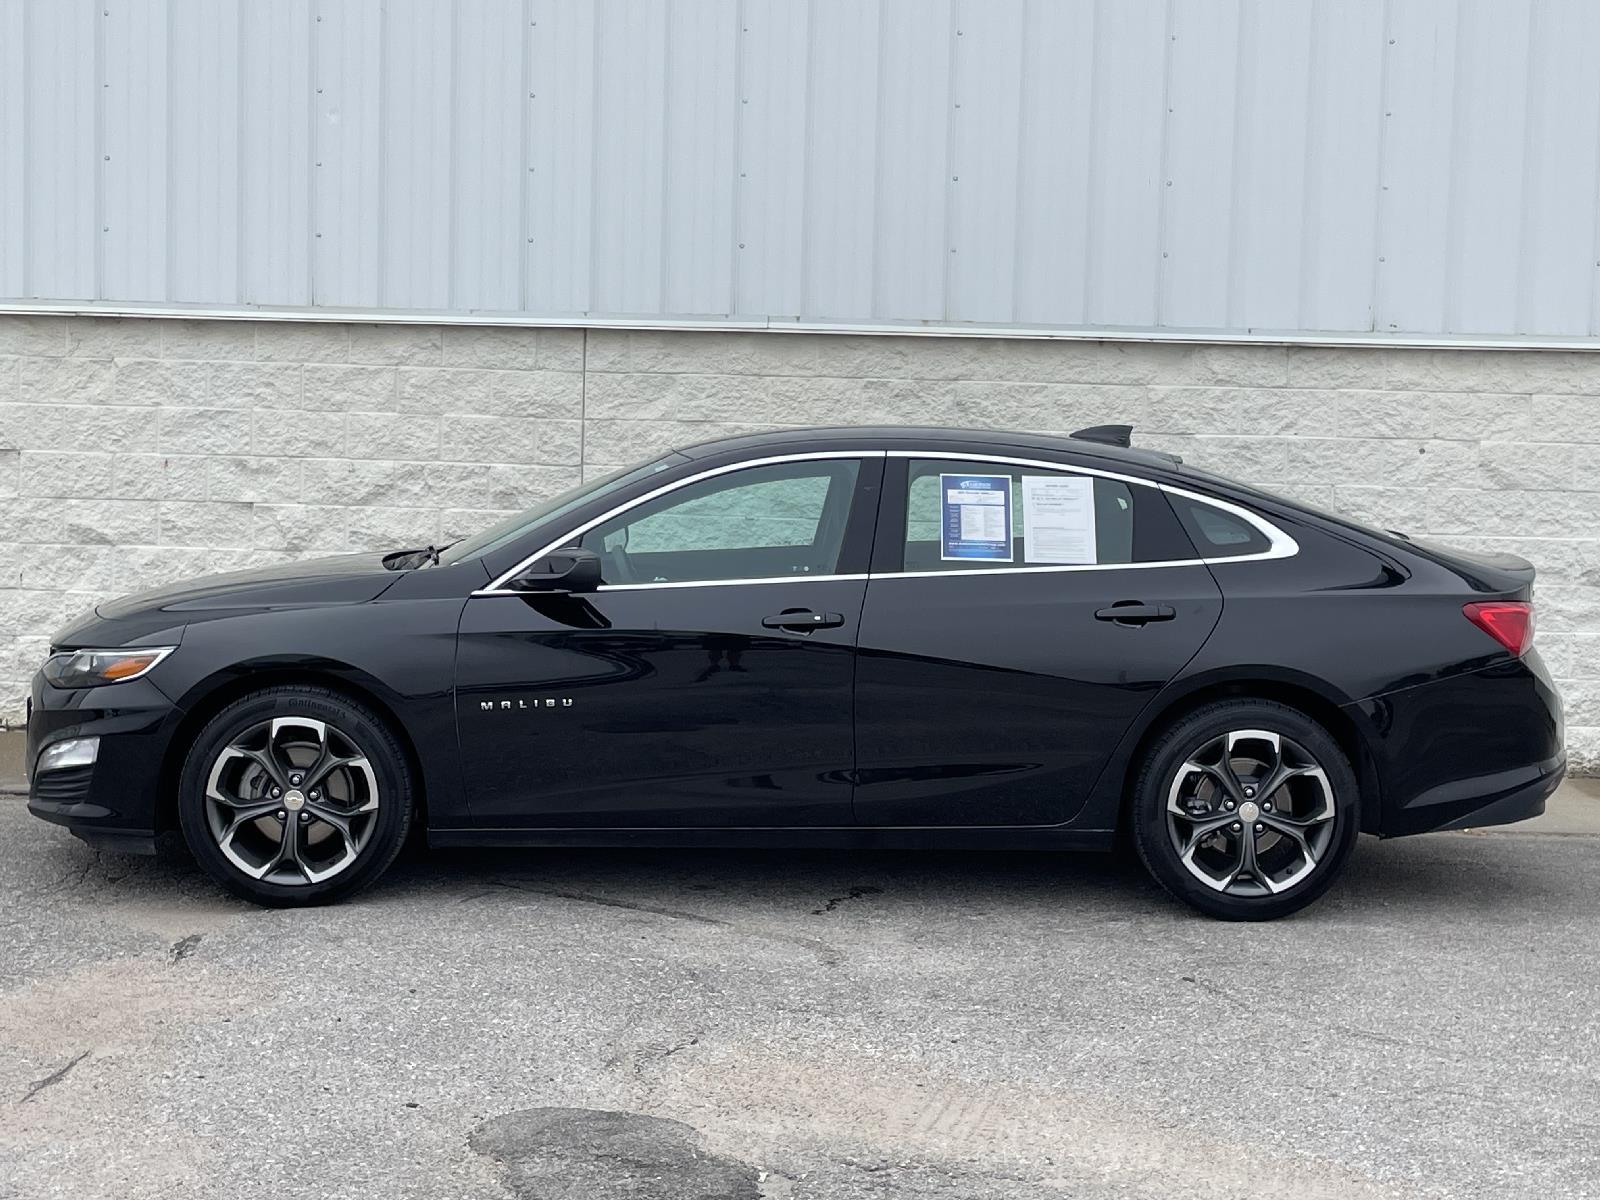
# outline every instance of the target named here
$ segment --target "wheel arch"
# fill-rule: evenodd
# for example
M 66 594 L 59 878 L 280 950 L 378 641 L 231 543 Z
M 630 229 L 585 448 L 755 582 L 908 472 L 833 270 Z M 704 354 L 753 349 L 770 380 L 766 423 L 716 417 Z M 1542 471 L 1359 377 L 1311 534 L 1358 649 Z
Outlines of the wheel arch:
M 185 698 L 182 714 L 167 741 L 159 770 L 154 824 L 158 833 L 178 828 L 178 781 L 190 747 L 205 725 L 227 706 L 244 697 L 273 686 L 296 685 L 320 687 L 363 706 L 384 723 L 399 743 L 410 771 L 416 819 L 426 830 L 428 809 L 426 778 L 413 738 L 380 688 L 356 676 L 342 664 L 332 662 L 290 666 L 268 664 L 239 666 L 197 685 Z
M 1164 695 L 1145 713 L 1143 724 L 1131 738 L 1118 766 L 1117 829 L 1119 838 L 1127 834 L 1134 785 L 1140 764 L 1152 745 L 1173 725 L 1204 705 L 1224 700 L 1257 699 L 1275 701 L 1302 712 L 1328 731 L 1348 759 L 1361 792 L 1361 831 L 1377 833 L 1382 809 L 1380 782 L 1375 761 L 1363 731 L 1332 693 L 1312 680 L 1263 673 L 1234 675 L 1193 681 L 1191 685 L 1171 694 Z

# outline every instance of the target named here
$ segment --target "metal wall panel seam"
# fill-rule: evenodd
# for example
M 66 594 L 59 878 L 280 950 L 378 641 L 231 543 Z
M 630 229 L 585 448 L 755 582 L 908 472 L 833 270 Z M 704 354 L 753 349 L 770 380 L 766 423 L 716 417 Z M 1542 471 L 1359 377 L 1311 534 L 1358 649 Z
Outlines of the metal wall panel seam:
M 1521 196 L 1527 197 L 1532 189 L 1534 139 L 1534 59 L 1538 42 L 1540 4 L 1536 1 L 1529 5 L 1527 43 L 1524 72 L 1525 100 L 1522 127 Z M 1528 316 L 1525 303 L 1528 271 L 1533 259 L 1531 248 L 1533 205 L 1521 204 L 1519 227 L 1517 233 L 1515 295 L 1512 308 L 1512 327 L 1520 331 L 1528 326 Z
M 1096 179 L 1096 142 L 1092 132 L 1099 127 L 1102 114 L 1101 0 L 1093 0 L 1090 9 L 1091 29 L 1087 32 L 1090 49 L 1089 135 L 1086 140 L 1083 167 L 1085 182 L 1084 224 L 1086 230 L 1082 277 L 1080 281 L 1081 301 L 1079 311 L 1085 319 L 1094 311 L 1091 301 L 1092 282 L 1098 270 L 1098 243 L 1092 221 Z
M 883 306 L 880 279 L 883 209 L 882 205 L 884 160 L 885 66 L 885 58 L 889 23 L 888 0 L 878 0 L 878 34 L 876 50 L 872 225 L 873 268 L 870 277 L 868 312 L 876 318 Z
M 799 250 L 800 276 L 798 280 L 798 307 L 801 314 L 812 310 L 810 290 L 810 272 L 806 269 L 810 260 L 811 242 L 808 199 L 809 195 L 809 182 L 813 173 L 814 101 L 813 87 L 815 80 L 817 21 L 816 0 L 806 0 L 807 18 L 804 76 L 807 82 L 807 93 L 804 104 L 800 179 Z
M 173 236 L 171 215 L 176 186 L 177 154 L 173 151 L 177 143 L 175 122 L 177 108 L 174 92 L 175 73 L 172 68 L 177 53 L 175 7 L 169 3 L 166 10 L 166 44 L 167 66 L 165 84 L 166 113 L 165 132 L 167 147 L 165 170 L 166 175 L 165 204 L 168 212 L 164 259 L 165 281 L 165 298 L 171 300 L 178 268 L 177 257 L 177 238 Z
M 1223 324 L 1232 321 L 1239 309 L 1241 223 L 1239 216 L 1241 185 L 1247 159 L 1254 149 L 1245 136 L 1245 115 L 1248 104 L 1254 102 L 1256 93 L 1251 64 L 1256 39 L 1251 36 L 1251 11 L 1246 5 L 1239 10 L 1235 36 L 1235 51 L 1232 126 L 1233 143 L 1230 155 L 1230 173 L 1226 269 L 1223 291 L 1223 309 L 1217 315 Z
M 1377 334 L 1385 323 L 1380 303 L 1387 258 L 1385 220 L 1390 173 L 1390 93 L 1393 57 L 1390 47 L 1394 44 L 1393 27 L 1393 0 L 1384 0 L 1383 11 L 1380 82 L 1378 101 L 1380 125 L 1378 179 L 1373 200 L 1375 207 L 1374 242 L 1375 261 L 1372 276 L 1372 294 L 1369 308 L 1371 331 Z
M 379 246 L 374 258 L 374 293 L 381 305 L 386 301 L 388 276 L 387 257 L 382 251 L 382 241 L 387 225 L 388 211 L 386 183 L 390 175 L 390 170 L 387 132 L 391 121 L 389 108 L 385 58 L 390 13 L 387 3 L 380 3 L 377 10 L 375 87 L 377 91 L 376 121 L 371 144 L 375 158 L 376 187 L 374 221 L 379 232 Z M 457 9 L 456 0 L 451 0 L 453 11 Z
M 748 187 L 745 155 L 746 113 L 747 106 L 746 49 L 748 34 L 748 0 L 736 0 L 734 11 L 736 23 L 735 64 L 735 101 L 736 107 L 734 137 L 734 197 L 730 225 L 731 232 L 730 263 L 726 312 L 732 315 L 738 312 L 739 283 L 742 267 L 744 197 Z
M 1170 249 L 1168 226 L 1171 206 L 1175 201 L 1172 185 L 1170 154 L 1173 109 L 1172 78 L 1174 67 L 1174 45 L 1177 39 L 1174 0 L 1164 0 L 1161 137 L 1157 185 L 1160 189 L 1160 201 L 1157 218 L 1157 248 L 1159 256 L 1154 275 L 1154 296 L 1153 311 L 1156 324 L 1161 324 L 1165 316 L 1164 298 L 1169 271 Z
M 459 158 L 462 129 L 460 92 L 461 80 L 459 42 L 460 4 L 450 0 L 450 32 L 447 59 L 450 72 L 446 127 L 449 144 L 450 181 L 446 190 L 446 240 L 447 244 L 445 290 L 448 306 L 452 309 L 459 308 L 456 265 L 459 257 L 458 221 L 459 215 L 458 191 L 462 179 Z
M 1023 252 L 1021 241 L 1024 225 L 1025 200 L 1029 176 L 1027 166 L 1029 158 L 1025 148 L 1029 145 L 1027 116 L 1029 91 L 1028 82 L 1029 58 L 1027 47 L 1036 16 L 1034 0 L 1022 0 L 1021 23 L 1022 48 L 1019 56 L 1017 89 L 1018 105 L 1017 134 L 1017 155 L 1011 237 L 1013 262 L 1009 303 L 1010 321 L 1020 320 L 1022 309 L 1021 301 Z
M 1022 6 L 1016 87 L 1017 119 L 1017 150 L 1013 184 L 1014 189 L 1011 237 L 1012 252 L 1011 277 L 1009 292 L 1008 320 L 1015 322 L 1021 318 L 1020 292 L 1023 252 L 1021 237 L 1023 222 L 1027 153 L 1028 80 L 1030 61 L 1027 51 L 1030 27 L 1035 15 L 1033 0 L 1021 0 Z
M 532 71 L 534 30 L 536 26 L 532 13 L 532 0 L 521 0 L 521 69 L 519 95 L 521 114 L 519 141 L 519 218 L 518 249 L 519 259 L 518 286 L 519 308 L 526 312 L 530 306 L 531 230 L 530 218 L 531 198 L 530 175 L 533 170 L 529 152 L 531 135 L 533 96 L 533 75 Z
M 1306 116 L 1302 140 L 1302 191 L 1308 213 L 1312 203 L 1315 151 L 1313 143 L 1316 124 L 1312 100 L 1318 93 L 1320 57 L 1317 53 L 1317 9 L 1322 0 L 1310 0 L 1313 9 L 1307 25 Z M 1299 242 L 1300 274 L 1296 291 L 1296 325 L 1304 325 L 1307 319 L 1308 295 L 1317 264 L 1313 263 L 1311 251 L 1313 222 L 1307 218 L 1301 222 Z
M 22 86 L 21 97 L 22 119 L 22 163 L 24 176 L 31 171 L 33 160 L 33 110 L 35 106 L 31 103 L 32 67 L 34 36 L 30 15 L 32 11 L 32 5 L 22 3 L 21 10 L 22 42 Z M 19 272 L 24 296 L 33 297 L 30 247 L 33 232 L 31 190 L 24 181 L 20 185 L 21 230 L 23 235 L 20 247 L 21 263 Z
M 1595 237 L 1590 250 L 1595 258 L 1590 308 L 1589 330 L 1591 335 L 1600 334 L 1600 204 L 1597 204 L 1595 218 Z M 1597 130 L 1597 143 L 1600 143 L 1600 130 Z
M 238 149 L 235 162 L 235 182 L 236 259 L 237 263 L 235 298 L 237 303 L 247 303 L 249 289 L 247 280 L 249 273 L 246 207 L 246 137 L 248 96 L 245 73 L 247 22 L 246 14 L 241 7 L 235 27 L 235 60 L 234 78 L 236 93 L 236 125 L 235 134 Z
M 105 164 L 109 159 L 107 149 L 105 97 L 106 63 L 106 24 L 109 19 L 111 0 L 103 0 L 105 7 L 90 0 L 83 0 L 90 8 L 94 21 L 93 74 L 92 78 L 94 114 L 94 189 L 93 206 L 94 256 L 93 274 L 95 294 L 98 298 L 106 294 L 105 244 L 108 227 L 106 219 L 106 198 L 107 184 Z
M 959 106 L 962 82 L 961 62 L 958 47 L 962 37 L 960 7 L 962 0 L 951 0 L 949 8 L 949 44 L 947 50 L 947 90 L 944 153 L 944 195 L 941 300 L 942 317 L 948 321 L 957 309 L 951 294 L 952 274 L 951 263 L 959 251 L 955 243 L 955 223 L 957 208 L 955 189 L 960 180 L 955 176 L 958 164 L 955 160 L 955 114 Z
M 308 50 L 307 86 L 309 90 L 307 158 L 312 167 L 306 171 L 307 205 L 307 244 L 305 248 L 307 267 L 306 294 L 310 303 L 315 306 L 317 294 L 317 267 L 316 240 L 321 236 L 319 228 L 317 170 L 315 165 L 319 160 L 320 106 L 316 98 L 321 69 L 321 60 L 317 30 L 323 21 L 320 0 L 312 0 L 307 28 Z
M 1457 174 L 1461 167 L 1464 131 L 1462 91 L 1465 85 L 1464 56 L 1464 41 L 1467 35 L 1466 0 L 1462 0 L 1457 16 L 1453 42 L 1454 69 L 1451 80 L 1450 127 L 1444 172 L 1446 183 L 1445 237 L 1443 266 L 1438 283 L 1439 326 L 1442 330 L 1450 327 L 1450 299 L 1459 285 L 1459 275 L 1462 214 L 1461 189 L 1456 186 Z
M 591 86 L 591 109 L 590 131 L 592 141 L 598 141 L 600 133 L 600 118 L 602 102 L 603 25 L 597 4 L 589 30 L 593 59 Z M 596 234 L 596 223 L 591 216 L 588 231 L 588 275 L 584 300 L 584 312 L 595 309 L 597 282 L 599 278 L 599 240 Z M 600 154 L 591 147 L 589 163 L 590 171 L 589 197 L 592 209 L 594 197 L 598 195 L 601 160 Z
M 670 29 L 665 29 L 661 47 L 661 91 L 657 109 L 659 121 L 659 139 L 663 147 L 659 173 L 661 235 L 656 248 L 656 311 L 667 312 L 669 260 L 672 250 L 668 218 L 672 178 L 671 161 L 673 156 L 666 151 L 668 133 L 671 123 L 668 108 L 671 103 L 673 70 Z M 667 23 L 672 19 L 670 0 L 666 0 L 669 5 Z

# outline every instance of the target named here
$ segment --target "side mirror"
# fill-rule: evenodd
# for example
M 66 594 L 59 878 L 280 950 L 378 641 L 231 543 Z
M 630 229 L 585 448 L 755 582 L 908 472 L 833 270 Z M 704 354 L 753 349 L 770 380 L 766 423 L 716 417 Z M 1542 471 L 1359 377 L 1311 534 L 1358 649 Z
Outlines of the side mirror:
M 509 589 L 522 592 L 568 594 L 594 591 L 600 586 L 602 579 L 601 561 L 593 551 L 577 547 L 554 550 L 506 583 Z

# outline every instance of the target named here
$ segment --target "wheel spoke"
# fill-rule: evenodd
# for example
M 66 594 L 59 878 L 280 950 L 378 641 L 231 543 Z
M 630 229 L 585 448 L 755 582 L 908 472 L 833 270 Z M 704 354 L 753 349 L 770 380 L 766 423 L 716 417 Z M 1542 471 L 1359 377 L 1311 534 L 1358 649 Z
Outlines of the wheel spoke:
M 299 846 L 298 822 L 291 816 L 282 822 L 276 851 L 260 866 L 250 870 L 256 879 L 264 879 L 283 866 L 292 865 L 309 882 L 307 870 L 301 860 Z
M 1273 815 L 1264 814 L 1260 819 L 1268 828 L 1294 841 L 1308 865 L 1314 867 L 1317 861 L 1317 856 L 1310 843 L 1307 833 L 1309 825 L 1305 823 L 1281 819 Z
M 1254 830 L 1246 828 L 1239 835 L 1239 846 L 1238 865 L 1229 881 L 1229 888 L 1233 886 L 1244 876 L 1248 876 L 1270 892 L 1275 892 L 1280 889 L 1268 876 L 1260 864 L 1257 854 Z
M 231 818 L 226 831 L 230 835 L 245 824 L 277 811 L 281 806 L 281 801 L 267 799 L 248 803 L 239 802 L 231 807 Z
M 1220 813 L 1198 819 L 1189 818 L 1191 825 L 1190 834 L 1183 847 L 1182 853 L 1186 855 L 1191 854 L 1201 843 L 1238 820 L 1234 813 Z
M 269 743 L 264 751 L 236 744 L 228 747 L 228 751 L 237 756 L 245 758 L 259 766 L 279 789 L 288 789 L 287 770 L 279 763 Z
M 307 802 L 305 810 L 317 820 L 327 824 L 336 830 L 348 845 L 353 845 L 352 820 L 353 814 L 341 813 L 323 804 Z
M 1244 799 L 1244 786 L 1235 773 L 1228 759 L 1224 757 L 1218 764 L 1202 765 L 1200 769 L 1222 789 L 1226 796 L 1236 804 L 1242 803 Z
M 1318 772 L 1318 768 L 1305 766 L 1289 767 L 1281 763 L 1267 776 L 1258 789 L 1258 795 L 1264 801 L 1271 800 L 1291 779 Z
M 324 779 L 335 770 L 363 761 L 359 755 L 343 756 L 334 754 L 325 744 L 319 756 L 302 774 L 301 788 L 308 790 L 320 786 Z

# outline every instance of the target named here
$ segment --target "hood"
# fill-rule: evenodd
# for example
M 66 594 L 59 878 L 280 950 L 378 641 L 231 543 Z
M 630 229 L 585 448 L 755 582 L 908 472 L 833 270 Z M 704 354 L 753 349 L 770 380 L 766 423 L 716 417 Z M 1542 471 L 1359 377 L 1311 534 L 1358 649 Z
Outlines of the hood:
M 94 611 L 104 620 L 120 620 L 149 613 L 184 614 L 263 608 L 362 603 L 376 598 L 402 574 L 385 568 L 383 553 L 343 555 L 283 564 L 247 571 L 198 577 L 101 603 Z

